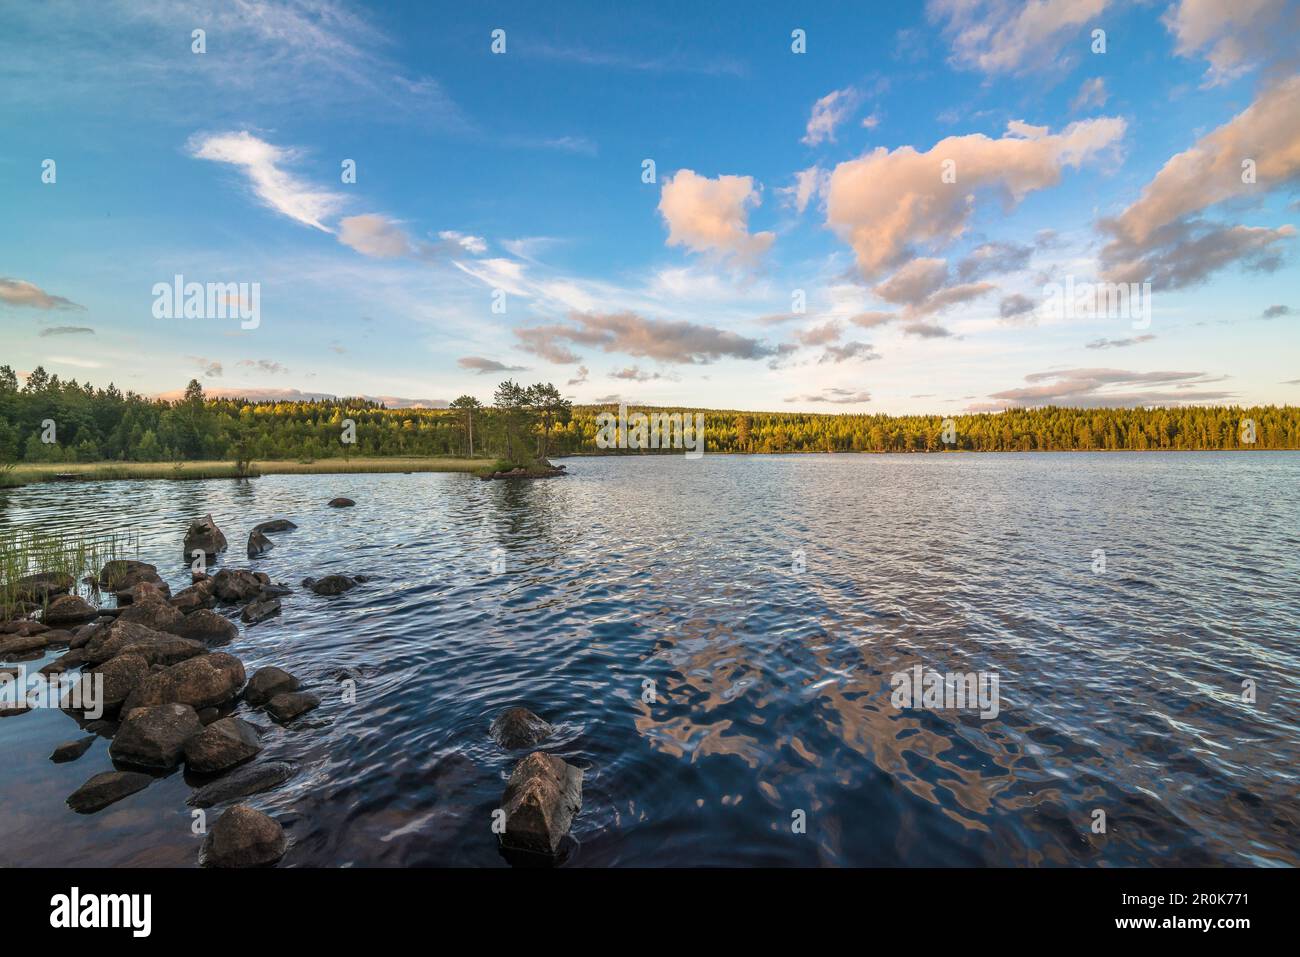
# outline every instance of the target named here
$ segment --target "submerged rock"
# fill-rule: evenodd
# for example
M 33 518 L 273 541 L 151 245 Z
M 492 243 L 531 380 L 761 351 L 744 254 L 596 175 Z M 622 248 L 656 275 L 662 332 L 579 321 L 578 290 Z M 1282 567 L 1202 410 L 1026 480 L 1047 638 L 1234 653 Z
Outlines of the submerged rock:
M 512 707 L 503 712 L 494 719 L 490 727 L 490 735 L 497 744 L 504 749 L 511 750 L 534 747 L 553 733 L 553 726 L 524 707 Z
M 212 518 L 210 513 L 203 518 L 192 522 L 187 530 L 184 541 L 184 552 L 187 559 L 193 556 L 194 552 L 201 550 L 208 559 L 227 549 L 227 540 Z
M 253 867 L 270 866 L 282 858 L 287 849 L 287 839 L 280 824 L 270 817 L 244 805 L 234 805 L 223 813 L 210 830 L 202 845 L 199 861 L 202 866 L 215 867 Z
M 247 547 L 247 554 L 250 559 L 260 556 L 271 550 L 274 546 L 273 542 L 264 534 L 258 530 L 254 529 L 250 534 Z
M 286 781 L 296 773 L 296 766 L 288 762 L 269 762 L 235 770 L 216 781 L 198 789 L 186 800 L 191 807 L 207 808 L 271 789 Z
M 240 618 L 247 624 L 256 624 L 275 616 L 281 613 L 282 608 L 280 598 L 268 598 L 250 603 L 243 608 Z
M 128 711 L 110 745 L 109 752 L 113 759 L 132 766 L 166 769 L 179 764 L 185 744 L 189 739 L 202 731 L 203 727 L 194 709 L 186 704 L 169 703 L 151 707 L 136 708 Z
M 49 758 L 53 763 L 66 763 L 77 759 L 83 755 L 96 740 L 96 736 L 91 735 L 77 740 L 63 743 L 55 747 Z
M 349 498 L 343 497 L 337 497 L 326 503 L 331 507 L 339 508 L 355 506 L 355 501 Z
M 228 654 L 218 652 L 191 658 L 151 675 L 134 690 L 125 705 L 127 715 L 134 708 L 176 703 L 199 709 L 222 704 L 236 695 L 244 683 L 245 673 L 242 662 Z
M 510 777 L 502 799 L 502 806 L 506 816 L 505 830 L 501 837 L 502 844 L 507 848 L 554 856 L 580 808 L 583 771 L 569 764 L 559 757 L 538 751 L 530 754 L 517 765 Z
M 231 767 L 255 756 L 261 749 L 258 733 L 249 723 L 237 717 L 231 716 L 215 721 L 185 742 L 184 753 L 187 766 L 191 771 L 202 773 L 214 773 Z
M 287 723 L 305 713 L 314 709 L 320 705 L 321 700 L 318 695 L 307 692 L 282 692 L 270 698 L 265 705 L 265 709 L 273 718 L 281 723 Z
M 133 772 L 110 771 L 95 775 L 67 798 L 67 804 L 78 813 L 93 813 L 145 788 L 152 782 L 153 778 L 146 774 Z
M 43 614 L 43 623 L 48 627 L 82 624 L 98 617 L 99 611 L 78 595 L 64 595 L 53 600 Z
M 0 641 L 0 661 L 8 661 L 23 660 L 38 656 L 39 652 L 47 646 L 43 635 L 16 635 Z
M 301 584 L 318 595 L 332 596 L 344 593 L 357 585 L 360 579 L 336 574 L 326 576 L 320 579 L 306 578 Z
M 271 533 L 294 530 L 298 527 L 294 523 L 286 519 L 275 519 L 260 523 L 254 527 L 253 532 L 258 533 Z

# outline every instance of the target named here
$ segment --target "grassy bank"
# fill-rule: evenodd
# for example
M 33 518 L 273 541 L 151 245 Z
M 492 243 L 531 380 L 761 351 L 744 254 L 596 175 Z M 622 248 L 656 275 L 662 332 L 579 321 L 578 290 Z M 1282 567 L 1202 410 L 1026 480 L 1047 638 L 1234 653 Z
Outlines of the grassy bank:
M 45 464 L 21 463 L 11 469 L 0 471 L 0 487 L 13 487 L 40 482 L 61 481 L 100 481 L 146 479 L 184 480 L 239 477 L 239 471 L 233 463 L 220 461 L 187 461 L 183 462 L 117 462 Z M 259 461 L 252 464 L 251 475 L 284 474 L 325 474 L 431 472 L 476 472 L 491 464 L 490 460 L 447 457 L 412 457 L 353 458 L 348 460 L 337 458 L 309 461 Z

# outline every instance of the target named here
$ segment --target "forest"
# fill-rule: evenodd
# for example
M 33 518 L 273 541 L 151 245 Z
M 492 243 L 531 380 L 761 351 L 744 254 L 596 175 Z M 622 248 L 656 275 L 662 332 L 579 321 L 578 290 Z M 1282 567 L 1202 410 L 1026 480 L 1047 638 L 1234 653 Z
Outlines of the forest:
M 61 379 L 37 367 L 20 387 L 14 370 L 0 365 L 0 462 L 177 462 L 189 460 L 315 460 L 324 458 L 470 455 L 520 461 L 548 455 L 657 453 L 597 448 L 598 414 L 617 410 L 613 405 L 571 405 L 552 385 L 503 383 L 488 404 L 464 395 L 444 409 L 391 409 L 370 400 L 343 398 L 308 401 L 253 401 L 206 397 L 200 383 L 192 379 L 183 398 L 172 402 Z M 1300 406 L 1199 406 L 1091 409 L 1047 406 L 976 414 L 934 415 L 834 414 L 637 408 L 641 411 L 704 412 L 707 453 L 1006 451 L 1300 449 Z

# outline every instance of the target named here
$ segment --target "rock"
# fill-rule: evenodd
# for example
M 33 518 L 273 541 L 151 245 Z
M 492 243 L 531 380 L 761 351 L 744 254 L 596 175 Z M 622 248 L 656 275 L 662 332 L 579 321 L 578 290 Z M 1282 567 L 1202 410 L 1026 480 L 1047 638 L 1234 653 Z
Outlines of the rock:
M 163 591 L 162 587 L 152 581 L 139 581 L 128 589 L 119 591 L 115 594 L 119 605 L 130 605 L 142 602 L 153 601 L 165 601 L 169 598 L 169 594 Z
M 273 696 L 267 701 L 265 706 L 266 710 L 273 718 L 282 723 L 288 723 L 303 714 L 314 709 L 320 705 L 321 700 L 318 695 L 307 692 L 283 692 Z
M 263 586 L 263 582 L 251 571 L 240 569 L 222 569 L 212 578 L 214 595 L 223 603 L 244 603 L 255 599 Z
M 497 744 L 504 749 L 511 750 L 534 747 L 553 733 L 552 725 L 525 708 L 513 706 L 496 717 L 490 727 L 490 735 Z
M 215 867 L 259 867 L 272 865 L 282 858 L 287 849 L 287 839 L 281 826 L 273 818 L 243 805 L 234 805 L 224 812 L 210 830 L 202 845 L 199 861 L 202 866 Z
M 171 628 L 172 632 L 183 637 L 212 645 L 228 643 L 239 635 L 239 626 L 223 615 L 208 609 L 201 609 L 183 617 L 183 619 Z
M 83 648 L 86 660 L 93 664 L 98 665 L 127 650 L 146 658 L 150 664 L 176 664 L 183 660 L 203 654 L 207 651 L 202 644 L 171 633 L 157 630 L 136 622 L 116 620 L 95 635 Z
M 184 554 L 188 560 L 197 551 L 202 551 L 207 558 L 213 558 L 227 548 L 227 540 L 212 518 L 211 513 L 202 518 L 191 523 L 186 533 L 184 541 Z
M 292 522 L 285 519 L 276 519 L 260 523 L 254 527 L 253 532 L 258 533 L 270 533 L 294 530 L 298 527 Z
M 212 773 L 224 770 L 251 758 L 261 750 L 259 737 L 253 726 L 239 718 L 231 716 L 213 722 L 185 743 L 184 750 L 187 767 L 192 771 L 200 773 Z
M 57 598 L 47 607 L 43 616 L 43 622 L 48 627 L 82 624 L 98 617 L 99 611 L 78 595 L 64 595 Z
M 153 778 L 146 774 L 131 772 L 110 771 L 95 775 L 68 797 L 67 804 L 78 813 L 86 814 L 95 812 L 145 788 L 152 782 Z
M 83 675 L 82 680 L 86 680 L 86 675 L 102 675 L 102 704 L 105 712 L 117 711 L 134 689 L 149 675 L 150 663 L 140 655 L 123 652 Z
M 264 621 L 281 613 L 281 603 L 279 598 L 269 598 L 250 603 L 243 608 L 240 618 L 247 624 L 254 624 Z
M 261 532 L 254 530 L 250 534 L 247 547 L 247 554 L 250 559 L 260 556 L 271 550 L 274 546 L 273 542 Z
M 47 647 L 69 647 L 74 637 L 72 633 L 65 630 L 57 629 L 52 629 L 42 633 L 41 636 L 45 641 Z
M 244 692 L 244 698 L 250 705 L 257 706 L 262 705 L 278 694 L 296 691 L 300 688 L 299 679 L 278 667 L 266 666 L 255 671 L 249 679 Z
M 268 790 L 286 781 L 296 773 L 296 766 L 288 762 L 269 762 L 235 770 L 220 779 L 198 789 L 186 800 L 191 807 L 206 808 Z
M 331 596 L 341 594 L 356 586 L 357 581 L 347 576 L 335 574 L 319 579 L 308 578 L 303 580 L 303 586 L 309 589 L 318 595 Z
M 110 745 L 109 754 L 114 761 L 133 766 L 164 769 L 173 767 L 179 763 L 185 743 L 204 729 L 193 708 L 186 704 L 169 703 L 156 706 L 128 709 Z
M 96 736 L 91 735 L 74 741 L 66 742 L 56 746 L 50 757 L 51 761 L 55 763 L 66 763 L 77 759 L 83 755 L 96 740 Z
M 105 564 L 99 574 L 99 586 L 114 593 L 127 590 L 141 581 L 156 582 L 161 581 L 156 566 L 135 560 L 114 560 Z
M 132 603 L 123 608 L 117 617 L 117 621 L 137 623 L 158 631 L 171 632 L 185 620 L 185 615 L 159 596 L 148 600 Z
M 272 598 L 284 597 L 292 594 L 292 589 L 282 584 L 265 584 L 259 593 L 258 600 L 266 600 Z
M 23 619 L 15 622 L 10 622 L 8 627 L 6 628 L 5 633 L 18 636 L 31 636 L 41 634 L 52 629 L 50 627 L 42 623 L 27 619 Z
M 198 709 L 220 705 L 236 695 L 244 683 L 245 673 L 242 663 L 231 655 L 218 652 L 188 659 L 149 676 L 131 694 L 124 706 L 127 714 L 134 708 L 179 703 Z
M 354 500 L 344 497 L 336 497 L 328 502 L 328 505 L 335 508 L 350 507 L 356 504 Z
M 502 808 L 506 814 L 505 830 L 501 837 L 502 844 L 508 848 L 542 854 L 554 855 L 581 806 L 582 770 L 553 755 L 538 751 L 530 754 L 517 765 L 510 777 L 502 799 Z
M 189 614 L 197 610 L 214 606 L 217 602 L 212 579 L 205 579 L 179 591 L 171 600 L 171 605 L 183 614 Z
M 37 656 L 46 644 L 43 635 L 22 636 L 18 635 L 0 641 L 0 661 L 8 661 L 25 660 Z
M 113 620 L 99 619 L 94 622 L 79 627 L 73 630 L 73 637 L 69 644 L 70 649 L 78 649 L 82 648 L 111 625 Z
M 68 593 L 75 583 L 73 576 L 62 572 L 43 572 L 20 577 L 14 583 L 13 600 L 43 604 L 56 596 Z

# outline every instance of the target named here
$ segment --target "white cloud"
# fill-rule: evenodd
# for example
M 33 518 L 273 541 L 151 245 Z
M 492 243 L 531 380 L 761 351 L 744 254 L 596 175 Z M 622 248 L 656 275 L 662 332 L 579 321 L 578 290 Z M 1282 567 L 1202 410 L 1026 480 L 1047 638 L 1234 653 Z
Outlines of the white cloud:
M 823 142 L 835 142 L 834 132 L 836 127 L 844 122 L 856 108 L 861 97 L 853 87 L 833 91 L 820 98 L 814 103 L 802 142 L 810 146 L 815 146 Z
M 772 232 L 750 233 L 748 229 L 748 207 L 759 205 L 762 200 L 751 176 L 722 175 L 714 179 L 698 175 L 690 169 L 682 169 L 664 182 L 658 208 L 670 230 L 666 245 L 683 245 L 696 252 L 715 254 L 752 265 L 770 248 L 775 238 Z
M 1063 45 L 1107 8 L 1108 0 L 951 0 L 930 0 L 927 10 L 931 22 L 940 22 L 952 46 L 952 60 L 955 65 L 988 73 L 1021 73 L 1033 68 L 1045 69 L 1060 66 Z
M 310 186 L 281 167 L 297 158 L 296 151 L 275 146 L 254 136 L 247 131 L 194 136 L 189 143 L 190 154 L 198 158 L 237 166 L 248 178 L 254 193 L 264 205 L 294 220 L 325 232 L 332 232 L 322 221 L 342 207 L 344 200 L 340 194 Z

